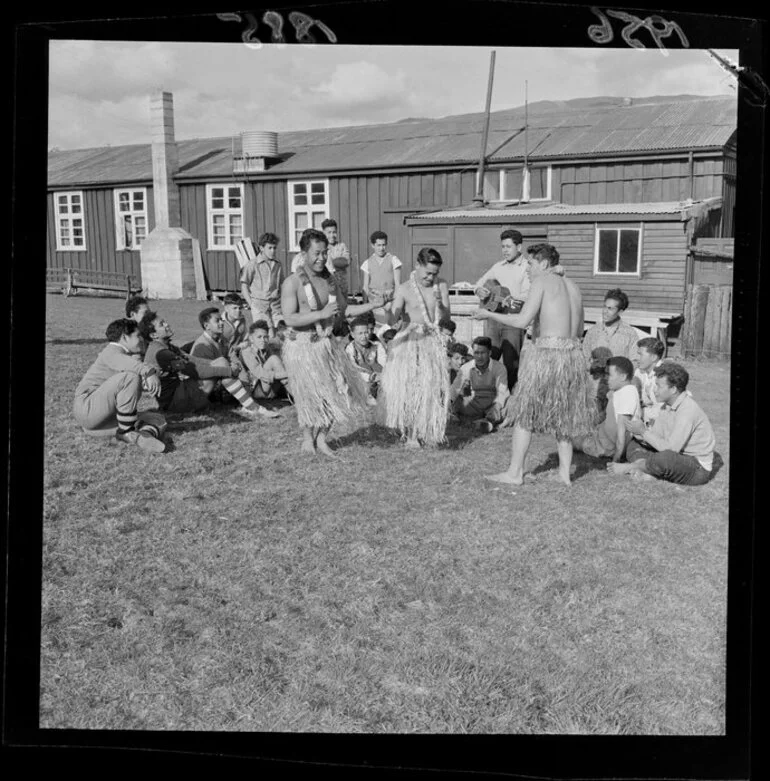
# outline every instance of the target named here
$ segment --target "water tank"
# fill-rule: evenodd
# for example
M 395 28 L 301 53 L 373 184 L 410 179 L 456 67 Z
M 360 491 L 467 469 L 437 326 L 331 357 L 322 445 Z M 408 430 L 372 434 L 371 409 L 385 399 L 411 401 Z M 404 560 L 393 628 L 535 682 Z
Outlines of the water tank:
M 255 157 L 278 157 L 278 136 L 277 132 L 269 131 L 247 131 L 241 133 L 242 153 L 244 156 Z

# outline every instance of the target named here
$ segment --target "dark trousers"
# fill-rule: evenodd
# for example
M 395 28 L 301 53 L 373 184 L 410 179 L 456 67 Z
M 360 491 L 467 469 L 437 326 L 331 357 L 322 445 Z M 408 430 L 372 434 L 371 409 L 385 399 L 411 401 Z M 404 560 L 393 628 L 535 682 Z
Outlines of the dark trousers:
M 626 452 L 626 458 L 629 463 L 641 459 L 645 459 L 647 472 L 656 478 L 679 484 L 692 485 L 702 485 L 709 481 L 711 473 L 703 468 L 698 460 L 694 457 L 675 452 L 671 450 L 657 451 L 644 445 L 633 438 L 629 443 Z
M 516 382 L 519 362 L 519 357 L 525 332 L 525 330 L 502 325 L 494 320 L 486 320 L 485 335 L 491 338 L 494 347 L 500 348 L 501 352 L 500 359 L 507 371 L 508 387 L 510 391 Z

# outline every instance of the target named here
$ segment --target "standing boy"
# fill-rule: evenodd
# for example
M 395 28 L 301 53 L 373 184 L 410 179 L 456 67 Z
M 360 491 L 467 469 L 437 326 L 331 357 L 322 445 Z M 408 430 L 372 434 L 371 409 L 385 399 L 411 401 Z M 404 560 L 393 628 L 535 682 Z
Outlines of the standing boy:
M 257 258 L 251 259 L 245 264 L 241 272 L 241 290 L 246 303 L 250 307 L 253 321 L 264 319 L 268 323 L 271 339 L 274 334 L 275 323 L 282 319 L 280 296 L 280 291 L 284 278 L 283 268 L 276 259 L 276 255 L 279 239 L 274 233 L 268 232 L 261 235 L 258 241 L 259 253 Z
M 583 437 L 578 437 L 573 440 L 573 448 L 595 457 L 611 457 L 613 462 L 619 462 L 624 455 L 629 437 L 625 425 L 625 421 L 641 421 L 641 407 L 637 390 L 633 382 L 634 367 L 630 360 L 624 356 L 613 356 L 607 360 L 607 381 L 608 387 L 606 417 L 591 433 Z
M 138 420 L 137 407 L 142 394 L 143 379 L 150 393 L 157 396 L 162 388 L 156 370 L 140 361 L 139 354 L 143 341 L 136 321 L 125 318 L 110 323 L 105 332 L 109 343 L 101 352 L 78 385 L 75 394 L 73 413 L 79 425 L 87 432 L 95 431 L 116 425 L 115 437 L 120 442 L 136 444 L 143 449 L 152 452 L 165 452 L 165 443 L 161 440 L 163 428 Z
M 201 390 L 209 397 L 219 384 L 238 401 L 241 406 L 236 414 L 251 419 L 257 419 L 261 416 L 272 418 L 280 417 L 278 413 L 270 411 L 256 404 L 248 391 L 237 377 L 243 368 L 239 365 L 235 366 L 231 365 L 230 377 L 223 377 L 219 380 L 213 379 L 201 380 L 200 384 Z M 203 310 L 199 315 L 199 320 L 203 331 L 193 344 L 191 355 L 213 361 L 223 358 L 227 360 L 227 352 L 221 340 L 221 336 L 223 327 L 220 312 L 217 308 L 212 307 Z
M 374 253 L 360 266 L 363 276 L 363 292 L 364 300 L 368 301 L 372 298 L 378 298 L 384 301 L 383 305 L 373 310 L 374 317 L 379 327 L 392 325 L 395 321 L 393 314 L 393 301 L 395 293 L 401 282 L 401 274 L 402 262 L 387 250 L 388 236 L 382 231 L 375 231 L 369 238 Z

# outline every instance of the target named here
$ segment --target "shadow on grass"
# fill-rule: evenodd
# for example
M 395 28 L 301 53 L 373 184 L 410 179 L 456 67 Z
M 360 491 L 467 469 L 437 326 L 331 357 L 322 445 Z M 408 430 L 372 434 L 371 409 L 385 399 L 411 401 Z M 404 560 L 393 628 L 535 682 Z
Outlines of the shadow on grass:
M 461 450 L 476 439 L 490 435 L 475 429 L 472 425 L 466 424 L 450 423 L 447 427 L 447 441 L 443 448 L 450 450 Z
M 395 447 L 401 445 L 401 438 L 397 433 L 377 423 L 372 423 L 348 434 L 335 438 L 332 443 L 335 450 L 350 445 L 358 445 L 368 447 Z
M 574 452 L 572 464 L 574 469 L 570 477 L 573 481 L 579 479 L 592 472 L 606 472 L 606 465 L 609 459 L 603 459 L 591 457 L 579 452 Z M 557 470 L 559 465 L 558 453 L 550 453 L 545 461 L 529 472 L 534 476 Z
M 725 466 L 725 462 L 722 456 L 718 451 L 714 451 L 713 458 L 713 463 L 711 476 L 710 481 L 714 479 L 720 470 Z

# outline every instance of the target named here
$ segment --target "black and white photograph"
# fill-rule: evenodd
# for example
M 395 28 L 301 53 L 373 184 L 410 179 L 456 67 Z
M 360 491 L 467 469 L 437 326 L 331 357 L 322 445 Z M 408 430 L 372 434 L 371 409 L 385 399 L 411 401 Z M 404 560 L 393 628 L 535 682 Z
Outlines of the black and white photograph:
M 739 117 L 743 72 L 739 47 L 698 45 L 683 15 L 584 7 L 584 38 L 573 45 L 535 45 L 513 35 L 507 45 L 347 44 L 322 8 L 210 14 L 212 41 L 55 36 L 48 43 L 45 227 L 39 219 L 33 264 L 45 257 L 43 435 L 38 726 L 39 730 L 282 734 L 722 737 L 727 734 L 728 544 L 731 525 L 731 420 L 740 256 Z

